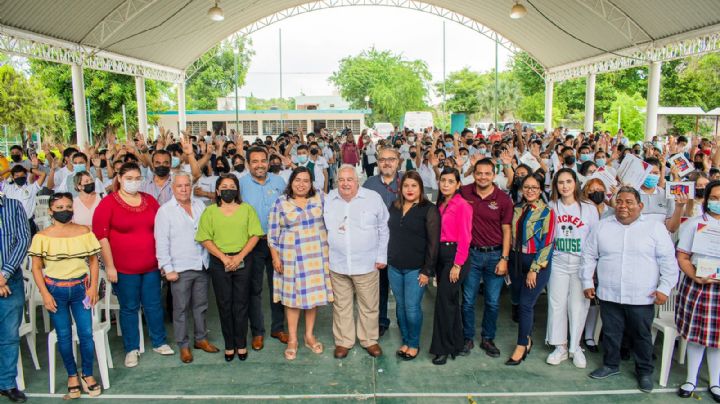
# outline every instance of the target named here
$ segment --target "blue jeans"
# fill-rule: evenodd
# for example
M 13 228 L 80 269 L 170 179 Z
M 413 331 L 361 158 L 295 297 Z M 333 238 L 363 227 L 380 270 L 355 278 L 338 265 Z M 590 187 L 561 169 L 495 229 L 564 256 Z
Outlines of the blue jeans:
M 116 290 L 120 306 L 120 323 L 125 351 L 128 352 L 139 349 L 139 342 L 138 311 L 142 305 L 143 310 L 146 320 L 151 341 L 154 348 L 166 344 L 166 331 L 164 327 L 164 312 L 162 308 L 160 293 L 161 289 L 160 274 L 158 270 L 142 274 L 124 274 L 118 273 L 118 282 L 113 286 Z
M 501 251 L 481 252 L 471 248 L 470 253 L 471 268 L 468 275 L 463 283 L 463 293 L 462 314 L 464 338 L 468 340 L 473 340 L 475 335 L 475 302 L 481 281 L 484 286 L 484 307 L 481 336 L 485 339 L 494 340 L 496 335 L 499 301 L 504 281 L 504 276 L 496 276 L 495 270 L 501 256 Z
M 16 388 L 17 366 L 20 339 L 19 336 L 19 328 L 23 314 L 24 294 L 23 278 L 20 269 L 6 282 L 11 291 L 11 295 L 4 297 L 0 297 L 0 390 L 5 390 Z
M 410 348 L 419 348 L 419 341 L 422 327 L 423 315 L 421 306 L 425 288 L 419 286 L 418 277 L 420 273 L 420 269 L 399 269 L 389 265 L 387 270 L 390 286 L 396 299 L 396 309 L 397 321 L 400 329 L 403 345 L 407 345 Z
M 86 295 L 85 284 L 81 283 L 74 286 L 67 287 L 47 285 L 48 290 L 53 297 L 57 306 L 57 311 L 54 313 L 50 312 L 50 317 L 54 325 L 57 336 L 58 349 L 62 358 L 64 365 L 69 376 L 78 376 L 76 361 L 73 352 L 73 339 L 72 325 L 74 319 L 79 340 L 83 376 L 92 376 L 95 351 L 92 322 L 92 311 L 84 307 L 83 300 Z
M 511 286 L 516 292 L 519 299 L 519 306 L 518 310 L 519 320 L 519 325 L 517 341 L 517 345 L 528 345 L 534 323 L 534 313 L 535 305 L 539 296 L 548 283 L 550 277 L 552 260 L 549 261 L 547 267 L 539 271 L 536 278 L 536 286 L 532 289 L 527 287 L 526 283 L 526 279 L 535 254 L 523 254 L 520 254 L 520 261 L 521 267 L 517 270 L 510 269 L 512 280 Z

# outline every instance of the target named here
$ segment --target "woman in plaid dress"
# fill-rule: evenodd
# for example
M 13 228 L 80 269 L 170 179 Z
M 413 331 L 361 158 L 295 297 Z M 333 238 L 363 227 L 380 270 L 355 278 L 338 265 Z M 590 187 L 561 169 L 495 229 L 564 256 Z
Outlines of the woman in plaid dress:
M 297 333 L 300 311 L 305 309 L 305 319 L 306 325 L 304 345 L 317 354 L 323 353 L 323 345 L 315 338 L 313 331 L 316 315 L 316 308 L 334 300 L 329 273 L 329 250 L 326 230 L 323 218 L 323 198 L 313 188 L 310 171 L 305 167 L 297 167 L 291 175 L 285 193 L 277 200 L 269 217 L 268 243 L 271 250 L 273 266 L 275 270 L 273 282 L 273 302 L 280 302 L 285 306 L 289 335 L 288 346 L 284 353 L 286 359 L 291 360 L 295 359 L 298 346 L 298 337 Z
M 690 397 L 696 388 L 697 378 L 704 354 L 707 353 L 710 393 L 716 402 L 720 401 L 720 281 L 696 276 L 696 265 L 700 259 L 720 260 L 720 253 L 713 256 L 692 252 L 694 240 L 699 227 L 706 226 L 720 227 L 720 181 L 714 181 L 706 186 L 703 204 L 703 214 L 688 220 L 681 229 L 677 249 L 677 259 L 683 275 L 678 287 L 676 302 L 675 319 L 678 331 L 688 341 L 687 354 L 687 381 L 679 387 L 677 394 L 684 398 Z

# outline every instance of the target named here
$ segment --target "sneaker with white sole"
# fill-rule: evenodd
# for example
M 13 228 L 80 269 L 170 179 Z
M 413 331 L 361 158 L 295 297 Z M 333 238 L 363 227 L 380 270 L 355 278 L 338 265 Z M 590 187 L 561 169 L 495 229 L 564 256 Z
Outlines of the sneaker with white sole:
M 582 349 L 578 348 L 577 348 L 575 352 L 573 354 L 573 362 L 574 366 L 581 369 L 585 369 L 587 365 L 586 359 Z
M 548 356 L 546 362 L 551 365 L 558 365 L 569 358 L 568 349 L 563 346 L 556 346 L 555 350 Z
M 124 360 L 125 367 L 130 368 L 136 367 L 138 364 L 138 360 L 140 355 L 139 350 L 132 350 L 126 354 L 125 361 Z
M 164 355 L 174 355 L 175 353 L 169 345 L 165 344 L 162 345 L 158 347 L 154 348 L 153 347 L 153 351 L 159 354 Z

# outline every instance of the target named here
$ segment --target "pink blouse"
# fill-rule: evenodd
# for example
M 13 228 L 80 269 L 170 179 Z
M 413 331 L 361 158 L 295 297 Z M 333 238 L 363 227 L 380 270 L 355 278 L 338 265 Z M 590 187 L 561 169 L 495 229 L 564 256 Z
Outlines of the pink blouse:
M 457 242 L 457 248 L 454 263 L 461 266 L 465 263 L 468 257 L 471 238 L 472 223 L 473 213 L 472 206 L 458 193 L 451 198 L 445 206 L 439 207 L 441 218 L 441 227 L 440 242 Z
M 90 208 L 89 208 L 81 201 L 79 196 L 74 198 L 73 203 L 73 217 L 72 221 L 77 224 L 84 225 L 92 228 L 92 219 L 94 212 L 96 208 L 99 204 L 101 200 L 101 196 L 96 194 L 96 198 L 94 202 Z

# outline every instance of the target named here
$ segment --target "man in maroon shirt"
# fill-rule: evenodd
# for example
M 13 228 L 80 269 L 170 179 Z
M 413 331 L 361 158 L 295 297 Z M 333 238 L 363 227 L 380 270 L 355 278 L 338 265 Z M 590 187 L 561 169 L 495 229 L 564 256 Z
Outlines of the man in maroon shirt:
M 475 302 L 481 281 L 484 285 L 484 308 L 480 346 L 490 357 L 500 357 L 500 352 L 494 343 L 499 306 L 499 298 L 507 271 L 511 240 L 511 225 L 513 213 L 513 205 L 511 199 L 493 183 L 495 175 L 493 161 L 486 158 L 475 163 L 473 171 L 474 183 L 461 187 L 461 195 L 473 206 L 473 215 L 472 238 L 470 250 L 471 268 L 463 283 L 463 294 L 462 313 L 465 344 L 463 354 L 467 355 L 474 346 L 475 328 Z

